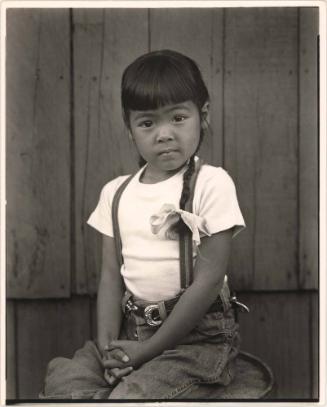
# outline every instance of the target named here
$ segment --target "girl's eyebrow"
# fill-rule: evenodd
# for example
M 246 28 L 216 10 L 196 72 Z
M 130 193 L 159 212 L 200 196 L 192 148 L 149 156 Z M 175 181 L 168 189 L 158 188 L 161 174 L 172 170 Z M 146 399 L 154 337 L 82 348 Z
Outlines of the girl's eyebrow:
M 178 110 L 182 109 L 189 110 L 189 106 L 188 105 L 184 103 L 180 103 L 180 104 L 173 105 L 173 106 L 167 109 L 167 112 L 172 112 L 170 111 Z
M 153 113 L 150 111 L 141 111 L 143 112 L 136 113 L 133 119 L 136 120 L 146 117 L 148 118 L 149 117 L 154 117 L 155 115 L 155 113 Z
M 141 118 L 148 117 L 152 117 L 156 116 L 157 113 L 155 112 L 158 110 L 150 110 L 148 111 L 142 111 L 138 113 L 137 112 L 133 120 L 137 120 Z M 175 110 L 186 109 L 184 110 L 189 110 L 189 106 L 184 103 L 180 103 L 163 110 L 168 113 Z

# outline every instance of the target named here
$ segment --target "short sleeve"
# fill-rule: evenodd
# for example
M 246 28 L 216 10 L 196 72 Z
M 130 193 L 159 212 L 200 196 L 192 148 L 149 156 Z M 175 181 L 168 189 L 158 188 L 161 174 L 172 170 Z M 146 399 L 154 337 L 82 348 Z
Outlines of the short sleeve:
M 204 166 L 200 173 L 198 178 L 199 188 L 196 188 L 195 193 L 194 212 L 205 219 L 208 230 L 212 234 L 229 229 L 234 227 L 233 238 L 246 226 L 239 206 L 234 182 L 227 172 L 221 167 Z
M 87 224 L 93 227 L 98 231 L 103 234 L 112 237 L 114 237 L 112 221 L 112 212 L 111 210 L 113 198 L 116 191 L 120 185 L 126 178 L 124 175 L 123 177 L 119 177 L 108 183 L 102 188 L 97 206 L 91 214 L 88 220 L 87 219 Z

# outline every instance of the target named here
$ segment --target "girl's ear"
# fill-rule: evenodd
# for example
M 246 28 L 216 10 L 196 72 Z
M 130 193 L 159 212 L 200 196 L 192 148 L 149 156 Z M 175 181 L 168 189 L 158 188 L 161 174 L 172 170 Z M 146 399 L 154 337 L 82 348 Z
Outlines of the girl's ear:
M 210 120 L 210 113 L 209 106 L 210 108 L 209 101 L 206 101 L 201 110 L 201 127 L 205 129 L 206 128 L 209 126 Z
M 128 131 L 128 136 L 129 140 L 133 142 L 134 140 L 133 136 L 131 132 L 132 131 Z

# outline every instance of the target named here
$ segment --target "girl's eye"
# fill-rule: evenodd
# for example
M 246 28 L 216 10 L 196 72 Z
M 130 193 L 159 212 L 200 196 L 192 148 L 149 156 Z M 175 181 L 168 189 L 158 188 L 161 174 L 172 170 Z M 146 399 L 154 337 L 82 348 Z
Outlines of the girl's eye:
M 139 127 L 148 128 L 152 126 L 153 122 L 149 120 L 148 120 L 141 122 L 139 125 Z
M 181 115 L 177 115 L 175 116 L 174 116 L 173 120 L 176 122 L 181 122 L 185 120 L 186 118 L 185 116 Z

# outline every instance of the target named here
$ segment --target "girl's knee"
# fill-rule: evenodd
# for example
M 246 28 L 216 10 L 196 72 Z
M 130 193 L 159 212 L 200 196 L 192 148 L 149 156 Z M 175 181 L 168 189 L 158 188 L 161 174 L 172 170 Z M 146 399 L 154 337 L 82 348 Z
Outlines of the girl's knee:
M 123 400 L 128 399 L 148 399 L 152 397 L 149 394 L 149 390 L 146 385 L 146 384 L 133 380 L 129 377 L 127 378 L 123 378 L 111 392 L 109 399 Z

